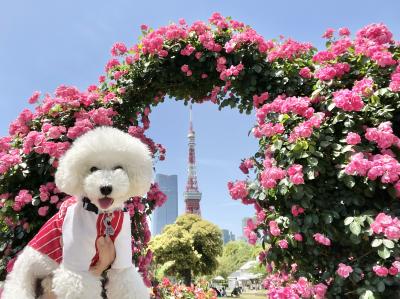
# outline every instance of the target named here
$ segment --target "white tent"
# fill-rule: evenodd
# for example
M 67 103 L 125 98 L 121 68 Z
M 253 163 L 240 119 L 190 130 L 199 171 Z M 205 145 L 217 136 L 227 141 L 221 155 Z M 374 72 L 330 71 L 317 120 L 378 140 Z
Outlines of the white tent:
M 249 281 L 254 279 L 258 279 L 262 277 L 262 274 L 255 274 L 250 271 L 252 269 L 258 264 L 258 261 L 251 261 L 247 262 L 236 271 L 230 274 L 228 278 L 228 279 L 232 280 L 245 281 Z
M 214 281 L 224 281 L 225 280 L 222 276 L 218 276 L 212 279 Z
M 258 261 L 250 261 L 246 262 L 243 266 L 241 266 L 239 270 L 246 271 L 251 269 L 258 264 Z

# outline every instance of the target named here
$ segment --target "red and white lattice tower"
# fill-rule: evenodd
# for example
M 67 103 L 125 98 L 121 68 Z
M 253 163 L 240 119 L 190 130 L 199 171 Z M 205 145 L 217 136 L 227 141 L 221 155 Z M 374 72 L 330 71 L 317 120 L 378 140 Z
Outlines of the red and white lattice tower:
M 186 187 L 184 194 L 185 204 L 186 206 L 185 211 L 186 213 L 195 214 L 201 216 L 200 203 L 202 193 L 198 191 L 198 187 L 196 170 L 195 153 L 195 133 L 193 129 L 192 120 L 192 106 L 190 103 L 190 123 L 188 136 L 189 146 L 188 169 L 188 177 Z

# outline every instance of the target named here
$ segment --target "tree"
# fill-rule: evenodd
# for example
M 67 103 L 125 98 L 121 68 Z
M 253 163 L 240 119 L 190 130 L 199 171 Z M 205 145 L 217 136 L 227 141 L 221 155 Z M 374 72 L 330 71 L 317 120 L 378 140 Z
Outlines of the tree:
M 245 263 L 250 260 L 255 260 L 258 256 L 262 250 L 261 245 L 253 246 L 243 241 L 231 241 L 226 244 L 223 248 L 223 253 L 218 259 L 219 264 L 215 272 L 215 275 L 219 275 L 226 278 L 233 272 L 237 270 Z
M 164 228 L 162 234 L 155 237 L 150 241 L 149 247 L 153 252 L 154 262 L 158 265 L 162 265 L 168 262 L 173 262 L 166 271 L 167 274 L 173 275 L 183 279 L 186 285 L 190 285 L 193 275 L 205 275 L 210 274 L 217 268 L 218 264 L 217 258 L 222 252 L 222 235 L 220 229 L 215 225 L 207 221 L 203 220 L 198 216 L 191 214 L 186 214 L 177 218 L 174 224 L 168 225 Z

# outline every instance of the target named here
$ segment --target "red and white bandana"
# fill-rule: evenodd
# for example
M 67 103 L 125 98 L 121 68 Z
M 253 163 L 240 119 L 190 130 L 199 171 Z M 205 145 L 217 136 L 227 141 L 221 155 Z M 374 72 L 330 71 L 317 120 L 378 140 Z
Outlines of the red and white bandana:
M 110 236 L 115 245 L 116 253 L 116 257 L 112 265 L 113 269 L 122 269 L 132 266 L 131 233 L 131 229 L 129 213 L 119 210 L 109 213 L 104 213 L 98 214 L 92 211 L 85 209 L 81 200 L 74 198 L 70 198 L 62 204 L 59 211 L 52 218 L 48 220 L 33 239 L 27 245 L 48 256 L 56 262 L 61 263 L 70 269 L 78 271 L 86 271 L 98 261 L 98 251 L 96 245 L 96 241 L 99 237 L 104 236 L 106 227 L 104 223 L 106 217 L 111 218 L 110 225 L 114 231 L 114 234 Z

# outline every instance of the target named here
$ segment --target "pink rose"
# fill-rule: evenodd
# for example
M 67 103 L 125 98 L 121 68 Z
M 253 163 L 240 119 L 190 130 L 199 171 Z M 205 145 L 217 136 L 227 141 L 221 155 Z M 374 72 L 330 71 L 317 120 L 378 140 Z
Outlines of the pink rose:
M 290 177 L 290 181 L 295 185 L 297 185 L 304 184 L 304 180 L 303 173 L 296 173 L 296 174 Z
M 39 98 L 41 94 L 39 91 L 35 91 L 29 99 L 28 102 L 31 104 L 37 103 Z
M 277 222 L 272 220 L 272 221 L 269 222 L 269 227 L 271 235 L 275 236 L 279 236 L 281 233 L 281 232 L 277 223 Z
M 316 299 L 321 299 L 325 298 L 325 295 L 327 290 L 327 286 L 324 284 L 320 283 L 314 286 L 314 291 L 316 295 Z
M 50 203 L 54 204 L 58 202 L 59 200 L 58 196 L 56 195 L 54 195 L 50 197 Z
M 189 66 L 186 64 L 185 64 L 181 67 L 181 71 L 186 73 L 187 72 L 189 71 Z
M 312 77 L 312 74 L 309 68 L 307 67 L 302 68 L 299 72 L 299 75 L 304 78 L 307 78 L 308 79 Z
M 389 274 L 393 276 L 397 275 L 399 272 L 399 270 L 395 267 L 393 266 L 389 268 Z
M 340 263 L 338 268 L 337 271 L 336 271 L 338 275 L 344 278 L 347 278 L 353 271 L 352 267 L 350 266 L 348 266 L 342 263 Z
M 315 240 L 315 241 L 321 244 L 326 246 L 330 246 L 331 244 L 331 243 L 330 239 L 323 235 L 324 234 L 317 233 L 313 236 Z
M 346 138 L 346 142 L 350 145 L 355 145 L 360 143 L 361 142 L 361 138 L 359 134 L 351 132 L 349 133 L 348 134 Z
M 384 232 L 385 236 L 389 239 L 394 240 L 400 239 L 400 225 L 398 226 L 393 225 L 386 228 L 385 228 Z
M 301 207 L 297 205 L 293 205 L 291 209 L 291 211 L 292 215 L 296 217 L 301 214 L 304 213 L 304 209 Z
M 325 38 L 329 39 L 333 37 L 334 29 L 330 28 L 328 28 L 324 33 L 322 36 L 324 38 Z
M 294 237 L 295 240 L 300 242 L 303 241 L 303 237 L 300 233 L 296 233 L 295 232 Z
M 234 183 L 232 182 L 228 182 L 228 186 L 229 192 L 233 200 L 234 199 L 242 199 L 246 197 L 247 197 L 248 194 L 246 182 L 244 181 L 238 181 Z
M 350 35 L 350 31 L 347 27 L 343 27 L 338 30 L 340 36 L 348 36 Z
M 359 111 L 364 107 L 364 103 L 361 97 L 356 93 L 347 89 L 343 89 L 335 92 L 333 94 L 334 99 L 333 100 L 335 104 L 337 107 L 342 109 L 345 111 Z
M 398 271 L 399 273 L 400 271 L 400 261 L 394 261 L 392 264 L 392 266 L 396 268 Z
M 389 271 L 386 267 L 377 265 L 373 267 L 373 270 L 377 276 L 384 277 L 386 277 L 388 275 Z
M 283 249 L 287 249 L 288 247 L 288 242 L 285 240 L 282 240 L 278 241 L 278 243 L 279 247 Z
M 47 215 L 49 207 L 47 206 L 43 206 L 45 207 L 40 207 L 38 210 L 38 214 L 43 217 Z

